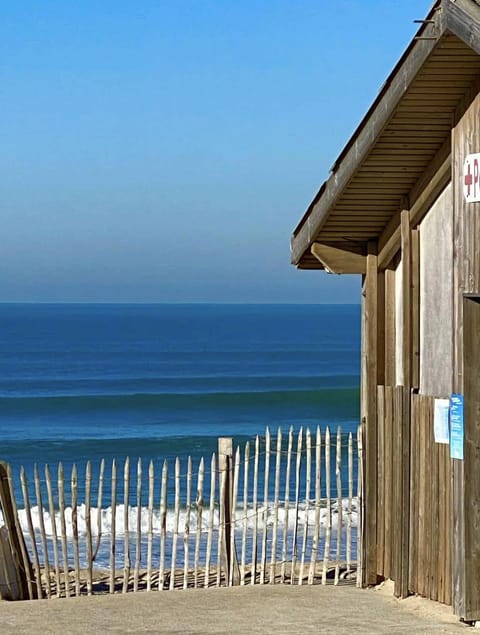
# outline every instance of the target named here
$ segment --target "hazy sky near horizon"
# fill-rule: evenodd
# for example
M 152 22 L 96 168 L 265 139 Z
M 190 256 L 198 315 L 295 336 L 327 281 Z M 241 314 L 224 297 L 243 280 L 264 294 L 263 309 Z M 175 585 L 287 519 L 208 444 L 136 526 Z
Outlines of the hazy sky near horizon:
M 300 271 L 290 265 L 289 241 L 292 232 L 333 163 L 417 29 L 412 20 L 424 18 L 432 2 L 424 0 L 258 0 L 104 1 L 27 0 L 2 4 L 0 26 L 1 117 L 0 122 L 0 191 L 3 242 L 0 275 L 0 301 L 245 302 L 359 302 L 359 277 Z

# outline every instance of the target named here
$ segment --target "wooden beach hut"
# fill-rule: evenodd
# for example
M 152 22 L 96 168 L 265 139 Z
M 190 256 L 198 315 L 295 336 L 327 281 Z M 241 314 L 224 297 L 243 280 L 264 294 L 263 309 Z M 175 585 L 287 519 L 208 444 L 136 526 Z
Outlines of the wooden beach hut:
M 390 578 L 399 597 L 414 593 L 452 605 L 456 614 L 467 621 L 480 620 L 480 3 L 476 0 L 440 0 L 435 3 L 413 39 L 337 160 L 294 232 L 291 247 L 293 265 L 301 269 L 318 269 L 339 274 L 362 275 L 362 366 L 361 413 L 364 426 L 362 581 L 365 586 Z

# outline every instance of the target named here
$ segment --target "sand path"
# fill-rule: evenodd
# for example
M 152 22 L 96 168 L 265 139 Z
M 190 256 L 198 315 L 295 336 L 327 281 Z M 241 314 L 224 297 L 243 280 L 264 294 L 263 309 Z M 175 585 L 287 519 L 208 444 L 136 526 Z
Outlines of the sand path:
M 231 634 L 252 633 L 299 634 L 310 633 L 456 633 L 468 629 L 453 617 L 449 608 L 417 598 L 399 601 L 392 598 L 390 589 L 374 590 L 359 590 L 351 586 L 336 587 L 304 586 L 256 586 L 217 589 L 143 593 L 21 602 L 0 602 L 0 631 L 3 635 L 23 633 L 47 634 L 52 633 L 143 633 L 208 634 L 227 633 Z

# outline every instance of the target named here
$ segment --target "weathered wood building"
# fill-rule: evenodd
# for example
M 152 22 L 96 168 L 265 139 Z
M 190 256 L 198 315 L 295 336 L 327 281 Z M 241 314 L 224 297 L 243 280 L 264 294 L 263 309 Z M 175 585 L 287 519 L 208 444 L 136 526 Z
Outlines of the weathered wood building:
M 363 584 L 374 584 L 381 578 L 393 578 L 397 596 L 415 593 L 452 605 L 456 614 L 466 620 L 480 620 L 480 153 L 480 92 L 480 2 L 473 0 L 437 0 L 340 156 L 292 236 L 292 263 L 301 269 L 323 269 L 335 274 L 362 274 L 362 417 L 364 428 Z M 434 398 L 450 398 L 453 393 L 464 397 L 463 440 L 460 420 L 461 458 L 451 458 L 453 445 L 434 442 Z

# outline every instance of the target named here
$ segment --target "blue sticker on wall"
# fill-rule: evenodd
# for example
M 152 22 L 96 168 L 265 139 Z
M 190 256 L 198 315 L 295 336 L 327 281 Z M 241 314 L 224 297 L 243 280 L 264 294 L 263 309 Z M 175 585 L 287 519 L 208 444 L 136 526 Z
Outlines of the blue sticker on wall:
M 452 394 L 450 401 L 450 454 L 451 458 L 463 460 L 464 456 L 464 399 L 462 394 Z

